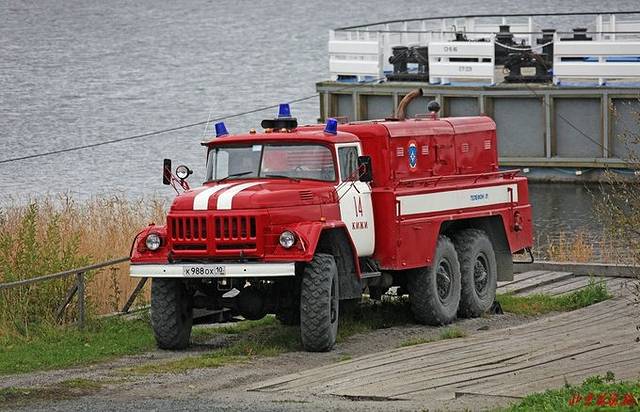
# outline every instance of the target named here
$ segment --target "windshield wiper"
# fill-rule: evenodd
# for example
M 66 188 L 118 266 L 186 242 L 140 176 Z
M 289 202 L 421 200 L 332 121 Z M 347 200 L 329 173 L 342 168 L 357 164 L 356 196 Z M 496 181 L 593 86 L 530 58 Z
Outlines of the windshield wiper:
M 241 172 L 230 174 L 227 176 L 221 179 L 217 180 L 217 184 L 218 183 L 222 182 L 232 177 L 238 177 L 247 175 L 253 173 L 253 171 L 245 171 Z
M 295 182 L 300 182 L 300 179 L 298 178 L 288 176 L 284 175 L 274 174 L 266 174 L 265 177 L 276 178 L 285 178 Z

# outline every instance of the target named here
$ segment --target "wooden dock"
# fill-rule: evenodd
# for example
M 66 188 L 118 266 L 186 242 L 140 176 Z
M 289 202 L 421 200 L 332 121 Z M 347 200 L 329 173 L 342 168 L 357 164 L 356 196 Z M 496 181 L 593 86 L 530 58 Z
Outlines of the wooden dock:
M 555 296 L 570 293 L 585 287 L 591 282 L 603 282 L 607 285 L 607 290 L 615 296 L 623 294 L 629 289 L 632 279 L 620 277 L 609 277 L 577 275 L 571 272 L 553 271 L 538 270 L 522 273 L 514 274 L 514 280 L 507 282 L 498 282 L 497 294 L 511 293 L 519 296 L 543 293 Z
M 637 379 L 640 374 L 640 344 L 636 342 L 637 307 L 632 306 L 630 295 L 624 285 L 630 279 L 604 278 L 615 298 L 582 309 L 545 318 L 511 328 L 480 332 L 470 337 L 424 344 L 391 350 L 362 357 L 265 381 L 251 388 L 256 391 L 306 394 L 320 396 L 334 396 L 365 400 L 384 400 L 405 399 L 419 401 L 452 399 L 466 395 L 492 396 L 514 398 L 551 388 L 560 388 L 566 383 L 578 384 L 587 377 L 612 371 L 618 379 Z M 584 287 L 591 281 L 589 277 L 574 275 L 568 272 L 533 271 L 517 275 L 513 281 L 500 284 L 499 293 L 529 294 L 542 292 L 557 296 Z

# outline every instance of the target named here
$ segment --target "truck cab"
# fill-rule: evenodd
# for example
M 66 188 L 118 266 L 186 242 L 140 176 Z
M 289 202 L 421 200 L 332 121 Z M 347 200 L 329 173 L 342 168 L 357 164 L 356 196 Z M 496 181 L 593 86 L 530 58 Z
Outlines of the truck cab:
M 205 142 L 207 178 L 201 187 L 191 189 L 184 181 L 190 173 L 164 171 L 165 181 L 187 188 L 174 199 L 163 226 L 148 226 L 136 236 L 131 257 L 131 276 L 152 278 L 152 322 L 159 347 L 177 350 L 188 346 L 194 308 L 222 310 L 254 320 L 273 312 L 283 323 L 300 325 L 303 345 L 309 351 L 327 351 L 335 345 L 341 300 L 359 300 L 365 292 L 377 299 L 392 286 L 409 295 L 416 320 L 423 323 L 442 324 L 454 321 L 457 316 L 479 316 L 493 303 L 496 280 L 512 277 L 512 254 L 524 251 L 532 245 L 531 216 L 526 180 L 515 171 L 498 170 L 495 125 L 488 117 L 438 119 L 436 115 L 420 119 L 391 119 L 339 125 L 333 118 L 324 125 L 299 126 L 283 106 L 277 118 L 263 121 L 264 132 L 229 135 L 223 124 L 216 125 L 217 137 Z

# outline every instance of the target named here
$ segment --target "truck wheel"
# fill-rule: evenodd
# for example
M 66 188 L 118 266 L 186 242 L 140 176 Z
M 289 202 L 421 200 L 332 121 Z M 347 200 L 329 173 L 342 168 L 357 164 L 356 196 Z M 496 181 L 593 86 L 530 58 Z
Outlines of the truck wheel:
M 484 231 L 476 229 L 465 229 L 455 236 L 455 246 L 459 257 L 461 274 L 461 300 L 458 314 L 462 317 L 479 317 L 490 308 L 495 299 L 497 280 L 497 267 L 495 255 L 491 241 Z
M 339 311 L 339 289 L 338 273 L 334 258 L 330 255 L 318 253 L 309 264 L 305 266 L 302 278 L 300 308 L 301 332 L 302 343 L 306 351 L 318 352 L 329 351 L 335 345 L 337 334 Z
M 438 240 L 431 267 L 419 268 L 414 270 L 409 277 L 409 294 L 411 307 L 415 318 L 418 322 L 431 325 L 442 325 L 450 323 L 455 320 L 460 300 L 460 268 L 455 247 L 449 238 L 441 235 Z
M 152 282 L 151 299 L 151 321 L 158 348 L 164 349 L 177 350 L 188 348 L 193 320 L 193 309 L 192 300 L 187 290 L 183 281 L 179 279 L 172 279 L 154 278 Z

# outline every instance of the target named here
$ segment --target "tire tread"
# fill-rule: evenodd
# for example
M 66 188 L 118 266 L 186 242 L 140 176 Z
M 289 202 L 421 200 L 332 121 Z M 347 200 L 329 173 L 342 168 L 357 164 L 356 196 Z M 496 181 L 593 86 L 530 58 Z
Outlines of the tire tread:
M 315 352 L 330 351 L 335 344 L 336 336 L 335 329 L 331 322 L 331 312 L 326 310 L 326 304 L 331 301 L 331 287 L 333 278 L 336 277 L 336 289 L 338 284 L 337 279 L 337 269 L 333 255 L 317 253 L 311 262 L 305 266 L 302 279 L 300 306 L 300 321 L 302 342 L 305 350 Z
M 458 316 L 467 318 L 479 317 L 491 307 L 495 298 L 495 293 L 497 278 L 495 255 L 491 246 L 492 256 L 488 256 L 489 264 L 493 266 L 489 270 L 491 278 L 489 287 L 490 299 L 485 302 L 481 302 L 476 293 L 473 278 L 473 269 L 475 265 L 475 255 L 474 251 L 478 243 L 485 241 L 490 243 L 492 242 L 484 230 L 470 228 L 461 231 L 456 234 L 454 238 L 454 242 L 460 263 L 461 273 L 461 295 L 460 306 L 458 310 Z M 469 271 L 470 269 L 471 273 L 465 276 L 465 271 Z
M 413 270 L 409 277 L 409 292 L 411 308 L 415 319 L 420 323 L 436 326 L 444 325 L 453 322 L 457 309 L 445 308 L 441 302 L 437 292 L 437 287 L 433 284 L 436 280 L 433 267 L 426 267 Z M 443 250 L 449 251 L 453 250 L 455 255 L 455 248 L 452 241 L 446 236 L 440 234 L 436 248 L 436 255 Z M 457 268 L 458 278 L 458 283 L 454 282 L 454 295 L 458 295 L 455 299 L 459 300 L 459 273 L 458 261 L 456 257 L 450 262 L 453 267 L 454 273 Z M 437 264 L 434 257 L 433 265 Z
M 152 282 L 151 317 L 151 321 L 157 345 L 160 349 L 179 350 L 184 349 L 188 347 L 191 333 L 192 321 L 192 312 L 185 323 L 180 322 L 180 305 L 189 304 L 188 302 L 182 302 L 181 299 L 187 299 L 186 292 L 181 281 L 174 279 L 170 279 L 154 278 Z

